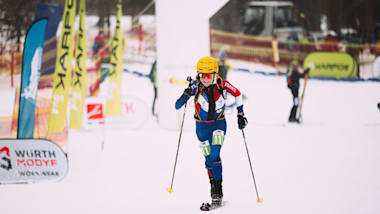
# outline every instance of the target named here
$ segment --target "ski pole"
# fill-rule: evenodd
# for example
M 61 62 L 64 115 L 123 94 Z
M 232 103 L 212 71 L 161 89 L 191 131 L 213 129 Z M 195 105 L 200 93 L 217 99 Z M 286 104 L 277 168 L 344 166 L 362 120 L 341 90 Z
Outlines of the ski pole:
M 174 179 L 175 173 L 177 162 L 178 156 L 180 145 L 184 122 L 186 110 L 187 104 L 187 100 L 184 107 L 184 110 L 181 125 L 180 129 L 180 133 L 178 143 L 176 155 L 174 167 L 172 176 L 170 188 L 167 188 L 167 190 L 169 193 L 170 195 L 173 191 L 173 188 L 172 190 Z M 191 77 L 187 77 L 187 81 L 189 81 L 189 88 L 192 80 Z
M 257 202 L 260 203 L 262 203 L 263 199 L 259 197 L 258 189 L 256 184 L 255 177 L 254 175 L 252 166 L 250 157 L 247 144 L 243 128 L 242 131 L 242 133 L 245 144 L 247 154 L 249 162 L 250 167 L 253 180 L 256 193 L 257 198 Z

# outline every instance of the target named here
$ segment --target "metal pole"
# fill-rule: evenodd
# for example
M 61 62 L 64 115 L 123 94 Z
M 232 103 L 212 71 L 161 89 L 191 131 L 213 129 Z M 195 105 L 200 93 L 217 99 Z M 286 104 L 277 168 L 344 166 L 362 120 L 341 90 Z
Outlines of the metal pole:
M 250 157 L 247 144 L 246 142 L 245 133 L 244 135 L 244 130 L 242 130 L 243 137 L 245 144 L 245 146 L 249 162 L 250 167 L 253 180 L 256 193 L 257 198 L 257 202 L 260 203 L 264 200 L 263 199 L 259 197 L 258 189 L 256 184 L 255 177 L 254 175 L 252 166 Z

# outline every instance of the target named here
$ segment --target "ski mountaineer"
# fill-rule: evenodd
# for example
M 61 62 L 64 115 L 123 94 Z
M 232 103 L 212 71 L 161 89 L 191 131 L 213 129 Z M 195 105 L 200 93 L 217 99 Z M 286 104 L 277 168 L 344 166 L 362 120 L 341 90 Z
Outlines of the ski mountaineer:
M 299 70 L 300 70 L 298 60 L 292 60 L 291 65 L 287 71 L 286 75 L 287 87 L 290 89 L 293 96 L 293 106 L 292 106 L 288 121 L 291 122 L 299 122 L 299 118 L 296 118 L 297 111 L 298 107 L 299 99 L 298 97 L 300 84 L 299 81 L 300 78 L 304 78 L 306 74 L 308 74 L 310 70 L 310 68 L 305 69 L 304 73 L 300 73 Z
M 227 127 L 224 113 L 226 93 L 229 93 L 235 97 L 237 105 L 237 115 L 239 129 L 244 129 L 249 121 L 244 116 L 242 96 L 239 90 L 226 80 L 217 75 L 218 71 L 218 63 L 213 57 L 202 57 L 197 63 L 197 73 L 196 80 L 192 81 L 188 88 L 186 88 L 180 98 L 175 102 L 175 107 L 178 111 L 188 100 L 192 96 L 194 96 L 195 109 L 195 113 L 194 117 L 196 121 L 196 134 L 200 144 L 201 149 L 205 158 L 205 164 L 211 186 L 211 192 L 212 204 L 216 206 L 221 206 L 223 197 L 222 182 L 222 164 L 220 156 L 220 152 L 223 145 Z

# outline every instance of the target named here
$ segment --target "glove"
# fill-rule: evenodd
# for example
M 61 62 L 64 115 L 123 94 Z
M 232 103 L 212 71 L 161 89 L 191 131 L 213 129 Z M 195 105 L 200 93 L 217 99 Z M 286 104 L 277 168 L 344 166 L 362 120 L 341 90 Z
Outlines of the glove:
M 189 87 L 185 89 L 182 96 L 187 99 L 189 99 L 191 97 L 192 93 L 192 88 Z
M 239 129 L 243 129 L 247 126 L 248 122 L 247 118 L 243 116 L 245 115 L 243 114 L 245 113 L 242 112 L 238 113 L 238 123 Z

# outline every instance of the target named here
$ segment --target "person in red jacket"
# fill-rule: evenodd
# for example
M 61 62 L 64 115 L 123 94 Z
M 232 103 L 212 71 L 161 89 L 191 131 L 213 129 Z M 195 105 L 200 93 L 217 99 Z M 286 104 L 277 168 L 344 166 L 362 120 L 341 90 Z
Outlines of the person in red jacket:
M 185 89 L 181 97 L 176 102 L 174 107 L 178 110 L 183 106 L 191 96 L 194 96 L 195 109 L 195 113 L 194 117 L 196 121 L 196 134 L 200 143 L 201 149 L 206 160 L 205 164 L 208 174 L 211 186 L 211 193 L 212 203 L 215 205 L 221 205 L 223 196 L 222 185 L 222 162 L 220 156 L 220 151 L 224 142 L 227 126 L 224 113 L 226 100 L 225 102 L 226 94 L 228 93 L 235 97 L 237 105 L 237 112 L 238 125 L 240 129 L 244 129 L 248 122 L 244 115 L 243 106 L 243 101 L 241 92 L 229 82 L 218 76 L 218 63 L 213 57 L 202 57 L 197 64 L 197 76 L 196 80 L 192 81 L 189 87 Z

